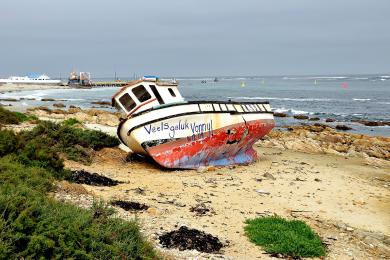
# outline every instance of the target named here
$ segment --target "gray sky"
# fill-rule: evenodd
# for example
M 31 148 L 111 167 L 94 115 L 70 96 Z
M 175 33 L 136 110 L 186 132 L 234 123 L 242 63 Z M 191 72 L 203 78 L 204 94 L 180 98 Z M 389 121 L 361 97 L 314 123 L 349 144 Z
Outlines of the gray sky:
M 390 73 L 390 0 L 268 0 L 231 1 L 227 0 L 182 0 L 128 1 L 112 0 L 108 1 L 86 0 L 0 0 L 0 76 L 19 75 L 31 72 L 44 72 L 53 77 L 66 76 L 73 69 L 92 72 L 92 76 L 113 76 L 115 70 L 119 76 L 131 76 L 135 74 L 155 74 L 165 76 L 242 75 L 284 75 L 376 73 Z

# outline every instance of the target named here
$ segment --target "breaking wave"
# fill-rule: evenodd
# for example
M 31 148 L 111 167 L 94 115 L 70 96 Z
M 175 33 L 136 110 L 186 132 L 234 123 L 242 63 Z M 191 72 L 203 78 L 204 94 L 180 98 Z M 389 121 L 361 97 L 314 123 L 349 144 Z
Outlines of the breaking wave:
M 311 101 L 328 102 L 335 101 L 338 99 L 320 98 L 287 98 L 269 97 L 248 97 L 243 96 L 239 97 L 229 97 L 227 98 L 234 99 L 253 100 L 260 100 L 258 99 L 265 100 L 275 100 L 292 101 L 304 102 L 307 101 Z
M 369 101 L 372 99 L 366 98 L 353 98 L 354 101 Z

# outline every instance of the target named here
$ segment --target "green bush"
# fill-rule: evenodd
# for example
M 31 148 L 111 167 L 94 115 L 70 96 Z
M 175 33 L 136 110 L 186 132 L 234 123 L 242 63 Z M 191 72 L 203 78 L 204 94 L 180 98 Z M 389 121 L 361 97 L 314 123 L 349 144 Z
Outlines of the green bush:
M 32 130 L 21 134 L 23 140 L 26 144 L 31 140 L 37 139 L 39 142 L 43 138 L 47 140 L 48 145 L 53 147 L 58 152 L 64 153 L 70 159 L 87 163 L 91 161 L 89 149 L 98 150 L 104 147 L 113 147 L 119 145 L 119 140 L 115 137 L 110 136 L 104 133 L 99 131 L 78 129 L 67 125 L 62 124 L 62 125 L 47 121 L 42 121 Z
M 38 120 L 38 118 L 34 115 L 25 115 L 24 113 L 18 112 L 13 112 L 3 108 L 4 107 L 0 107 L 0 124 L 18 124 L 25 121 L 34 120 Z
M 53 189 L 53 181 L 52 172 L 36 166 L 26 166 L 17 162 L 13 156 L 9 155 L 0 159 L 0 259 L 61 259 L 65 258 L 82 259 L 153 259 L 157 258 L 153 249 L 140 234 L 138 226 L 133 220 L 129 222 L 112 217 L 113 210 L 101 203 L 95 205 L 92 210 L 81 209 L 73 205 L 62 203 L 48 197 L 46 193 Z
M 21 121 L 18 115 L 14 112 L 8 111 L 10 110 L 5 109 L 2 107 L 0 107 L 0 124 L 19 124 Z
M 12 130 L 0 130 L 0 156 L 3 156 L 13 152 L 17 150 L 18 146 L 18 141 L 17 137 Z
M 272 254 L 277 254 L 279 253 L 286 256 L 295 257 L 316 257 L 325 256 L 326 252 L 324 247 L 320 238 L 308 225 L 301 221 L 295 220 L 290 221 L 279 217 L 265 217 L 263 218 L 258 218 L 246 221 L 245 232 L 246 234 L 252 242 L 263 247 L 266 252 Z
M 81 124 L 81 122 L 75 118 L 70 118 L 65 120 L 61 123 L 64 125 L 68 126 L 72 126 L 76 124 Z

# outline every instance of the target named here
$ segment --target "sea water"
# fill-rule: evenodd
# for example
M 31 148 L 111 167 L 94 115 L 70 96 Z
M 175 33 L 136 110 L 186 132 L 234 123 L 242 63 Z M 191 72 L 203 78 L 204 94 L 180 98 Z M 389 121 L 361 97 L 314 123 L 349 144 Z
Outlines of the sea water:
M 269 101 L 274 112 L 282 112 L 292 116 L 298 114 L 305 114 L 311 117 L 319 117 L 322 124 L 326 118 L 336 119 L 336 123 L 329 123 L 330 125 L 345 124 L 353 128 L 352 132 L 386 136 L 390 136 L 390 126 L 368 127 L 352 121 L 361 120 L 390 121 L 390 75 L 347 75 L 345 76 L 286 76 L 218 77 L 216 82 L 214 77 L 188 77 L 176 78 L 180 85 L 180 91 L 186 100 L 253 101 Z M 41 102 L 41 98 L 53 98 L 67 105 L 73 105 L 85 108 L 96 106 L 90 103 L 97 101 L 109 101 L 118 88 L 98 88 L 94 89 L 60 89 L 25 91 L 5 93 L 0 94 L 0 98 L 11 98 L 22 99 L 19 104 L 25 107 L 42 105 L 51 106 L 54 102 Z M 278 126 L 316 123 L 305 120 L 297 120 L 290 117 L 286 118 L 275 118 Z M 94 79 L 98 81 L 106 81 L 111 79 Z M 112 111 L 116 110 L 112 108 L 104 108 Z

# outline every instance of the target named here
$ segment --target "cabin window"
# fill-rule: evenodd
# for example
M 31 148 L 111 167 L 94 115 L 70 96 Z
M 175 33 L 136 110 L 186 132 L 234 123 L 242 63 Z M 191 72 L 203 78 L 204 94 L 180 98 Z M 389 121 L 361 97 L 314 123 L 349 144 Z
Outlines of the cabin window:
M 147 91 L 143 85 L 138 85 L 140 86 L 135 87 L 132 91 L 136 97 L 137 97 L 140 102 L 143 102 L 150 99 L 151 97 L 151 96 L 148 91 Z
M 136 105 L 135 101 L 132 99 L 128 93 L 126 93 L 119 98 L 120 103 L 124 106 L 127 111 L 131 111 Z
M 157 99 L 160 104 L 164 104 L 164 102 L 162 98 L 161 97 L 161 96 L 157 90 L 155 85 L 150 85 L 150 87 L 153 93 Z
M 168 88 L 168 90 L 172 97 L 176 97 L 176 95 L 174 91 L 172 90 L 174 89 Z

